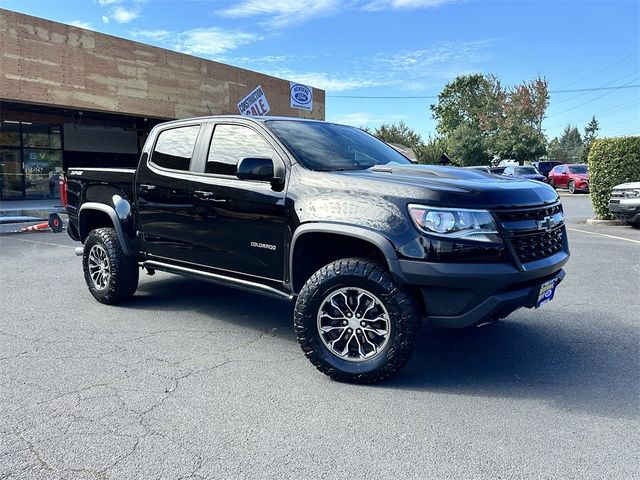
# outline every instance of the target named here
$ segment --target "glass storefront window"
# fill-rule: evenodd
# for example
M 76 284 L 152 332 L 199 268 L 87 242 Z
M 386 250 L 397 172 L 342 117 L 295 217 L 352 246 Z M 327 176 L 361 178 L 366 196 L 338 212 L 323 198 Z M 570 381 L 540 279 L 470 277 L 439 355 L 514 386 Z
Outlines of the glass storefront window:
M 0 121 L 0 200 L 41 199 L 50 199 L 59 198 L 59 182 L 62 172 L 62 130 L 60 125 L 38 124 L 24 122 Z
M 23 134 L 23 146 L 26 148 L 46 148 L 61 149 L 61 140 L 60 127 L 56 126 L 41 124 L 32 124 L 23 122 L 22 126 Z
M 11 146 L 20 147 L 21 143 L 20 138 L 20 125 L 18 122 L 2 121 L 0 124 L 0 146 Z

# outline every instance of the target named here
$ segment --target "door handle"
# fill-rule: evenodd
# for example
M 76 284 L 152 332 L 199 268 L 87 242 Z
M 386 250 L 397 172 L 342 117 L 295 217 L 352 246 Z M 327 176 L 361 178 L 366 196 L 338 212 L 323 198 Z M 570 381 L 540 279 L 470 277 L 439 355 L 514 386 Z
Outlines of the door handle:
M 149 191 L 149 190 L 153 190 L 157 187 L 155 185 L 147 184 L 139 184 L 139 188 L 142 190 Z
M 214 193 L 209 191 L 196 190 L 195 192 L 194 190 L 194 195 L 200 198 L 206 199 L 211 198 L 214 196 Z

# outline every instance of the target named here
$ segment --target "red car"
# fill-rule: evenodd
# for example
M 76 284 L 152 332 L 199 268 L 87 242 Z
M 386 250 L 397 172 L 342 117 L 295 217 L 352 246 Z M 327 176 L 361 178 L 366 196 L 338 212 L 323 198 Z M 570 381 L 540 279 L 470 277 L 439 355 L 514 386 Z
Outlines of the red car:
M 581 191 L 588 192 L 589 190 L 589 176 L 587 164 L 566 164 L 554 167 L 549 173 L 547 183 L 555 188 L 567 188 L 571 194 Z

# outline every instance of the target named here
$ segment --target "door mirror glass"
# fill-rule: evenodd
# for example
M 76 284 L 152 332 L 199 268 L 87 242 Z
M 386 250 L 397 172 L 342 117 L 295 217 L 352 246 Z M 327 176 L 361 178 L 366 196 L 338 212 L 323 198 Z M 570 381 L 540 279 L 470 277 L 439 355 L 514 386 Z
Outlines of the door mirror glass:
M 236 176 L 240 179 L 246 180 L 269 181 L 274 180 L 274 168 L 273 159 L 266 157 L 247 157 L 241 159 L 237 165 L 236 172 Z

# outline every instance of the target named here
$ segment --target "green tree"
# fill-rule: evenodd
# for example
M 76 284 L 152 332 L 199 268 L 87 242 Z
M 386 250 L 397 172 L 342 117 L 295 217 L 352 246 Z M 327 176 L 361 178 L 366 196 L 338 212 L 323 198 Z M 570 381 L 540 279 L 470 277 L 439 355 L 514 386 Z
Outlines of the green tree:
M 435 137 L 429 136 L 424 144 L 413 148 L 419 164 L 428 164 L 433 165 L 438 163 L 442 156 L 442 155 L 447 153 L 447 146 L 446 142 L 442 137 L 434 136 Z
M 486 150 L 483 137 L 479 129 L 471 125 L 461 124 L 447 137 L 447 151 L 452 160 L 456 165 L 463 166 L 488 165 L 490 158 Z
M 397 123 L 383 124 L 371 133 L 377 138 L 388 143 L 395 143 L 407 146 L 407 147 L 414 148 L 421 146 L 423 143 L 421 136 L 409 127 L 402 121 Z
M 594 115 L 591 120 L 584 129 L 583 143 L 584 145 L 582 151 L 581 157 L 580 159 L 581 163 L 587 163 L 588 155 L 590 150 L 593 143 L 597 137 L 597 132 L 599 129 L 599 125 Z
M 474 141 L 474 145 L 460 158 L 465 158 L 464 162 L 471 161 L 471 151 L 478 153 L 479 148 L 484 149 L 484 154 L 475 158 L 487 158 L 494 157 L 518 159 L 521 163 L 525 160 L 534 160 L 546 152 L 546 139 L 542 130 L 542 124 L 548 104 L 548 83 L 546 79 L 540 78 L 505 88 L 494 75 L 473 74 L 460 76 L 447 84 L 438 96 L 438 103 L 430 106 L 433 116 L 438 122 L 437 131 L 446 137 L 448 144 L 462 155 L 462 148 L 459 144 L 460 138 L 466 138 Z
M 438 121 L 437 130 L 440 134 L 447 136 L 451 134 L 461 125 L 467 125 L 483 131 L 489 122 L 500 114 L 504 91 L 498 79 L 492 75 L 474 74 L 459 76 L 445 86 L 443 90 L 438 96 L 438 102 L 430 106 L 434 119 Z
M 550 157 L 563 162 L 568 163 L 579 161 L 582 157 L 584 149 L 584 142 L 577 128 L 569 125 L 565 127 L 565 128 L 561 136 L 553 139 L 549 145 L 549 149 Z

